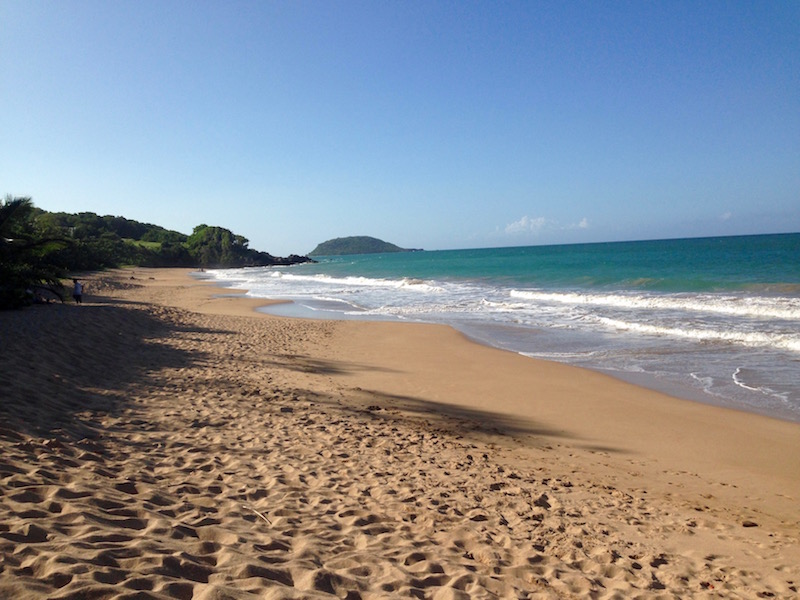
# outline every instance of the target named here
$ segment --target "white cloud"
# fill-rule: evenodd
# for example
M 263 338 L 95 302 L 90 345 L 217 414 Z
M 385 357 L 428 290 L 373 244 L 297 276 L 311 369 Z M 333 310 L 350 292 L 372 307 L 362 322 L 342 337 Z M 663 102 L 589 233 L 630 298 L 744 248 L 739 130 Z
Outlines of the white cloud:
M 505 232 L 508 234 L 518 234 L 531 232 L 533 233 L 537 233 L 543 229 L 548 224 L 548 220 L 543 217 L 538 217 L 532 218 L 526 215 L 514 222 L 509 224 L 505 227 Z
M 733 215 L 732 214 L 729 210 L 728 212 L 723 213 L 720 217 L 721 220 L 723 221 L 727 221 L 731 219 Z
M 520 218 L 520 219 L 505 226 L 504 231 L 506 235 L 537 234 L 544 231 L 562 231 L 578 229 L 589 229 L 589 222 L 586 217 L 582 218 L 579 222 L 566 225 L 561 225 L 557 221 L 541 217 L 531 217 L 527 215 Z

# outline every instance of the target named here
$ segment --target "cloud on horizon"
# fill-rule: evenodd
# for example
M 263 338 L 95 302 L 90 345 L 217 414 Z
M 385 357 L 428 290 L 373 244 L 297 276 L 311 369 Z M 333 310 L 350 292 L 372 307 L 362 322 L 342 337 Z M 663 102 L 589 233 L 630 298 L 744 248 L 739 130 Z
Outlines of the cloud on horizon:
M 557 221 L 541 217 L 531 217 L 526 215 L 515 221 L 506 225 L 503 231 L 506 235 L 538 234 L 544 231 L 559 231 L 589 228 L 589 220 L 585 217 L 578 222 L 565 225 L 561 225 Z
M 571 225 L 566 228 L 570 229 L 587 229 L 589 228 L 589 224 L 588 220 L 586 217 L 582 218 L 580 222 Z
M 537 217 L 533 218 L 526 215 L 514 222 L 507 225 L 504 230 L 506 234 L 514 235 L 516 234 L 532 232 L 533 233 L 538 233 L 548 225 L 549 221 L 543 217 Z

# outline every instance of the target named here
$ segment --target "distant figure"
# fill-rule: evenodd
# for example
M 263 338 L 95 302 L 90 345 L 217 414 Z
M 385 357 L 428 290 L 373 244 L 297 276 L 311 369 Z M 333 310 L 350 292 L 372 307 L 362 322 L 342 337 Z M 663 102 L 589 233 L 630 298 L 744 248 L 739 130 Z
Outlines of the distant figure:
M 74 286 L 73 291 L 73 298 L 77 304 L 82 304 L 82 300 L 83 286 L 77 279 L 73 279 Z

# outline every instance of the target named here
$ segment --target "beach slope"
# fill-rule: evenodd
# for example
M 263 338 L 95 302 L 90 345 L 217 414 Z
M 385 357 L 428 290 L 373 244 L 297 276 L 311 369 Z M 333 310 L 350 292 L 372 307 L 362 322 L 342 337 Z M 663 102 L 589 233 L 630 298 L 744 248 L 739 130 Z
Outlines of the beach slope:
M 679 400 L 593 372 L 527 358 L 474 344 L 448 327 L 411 324 L 282 319 L 253 312 L 263 301 L 239 297 L 192 278 L 187 270 L 141 269 L 88 275 L 83 305 L 44 305 L 0 315 L 0 598 L 121 598 L 578 598 L 797 597 L 800 575 L 800 425 Z

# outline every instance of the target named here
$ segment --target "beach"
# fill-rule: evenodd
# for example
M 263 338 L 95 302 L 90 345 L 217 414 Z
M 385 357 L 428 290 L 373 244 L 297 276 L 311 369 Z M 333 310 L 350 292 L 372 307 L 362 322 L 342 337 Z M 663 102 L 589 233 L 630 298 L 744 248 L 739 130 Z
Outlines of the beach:
M 0 390 L 0 597 L 5 598 L 451 598 L 795 598 L 800 584 L 800 424 L 677 399 L 585 369 L 542 361 L 477 344 L 448 326 L 409 323 L 292 319 L 256 313 L 265 300 L 240 297 L 192 277 L 188 269 L 136 269 L 87 274 L 83 306 L 54 304 L 0 313 Z

